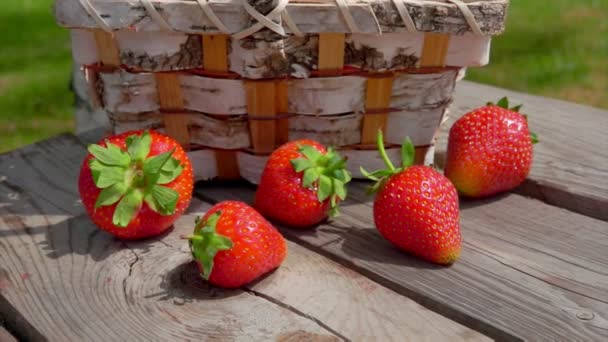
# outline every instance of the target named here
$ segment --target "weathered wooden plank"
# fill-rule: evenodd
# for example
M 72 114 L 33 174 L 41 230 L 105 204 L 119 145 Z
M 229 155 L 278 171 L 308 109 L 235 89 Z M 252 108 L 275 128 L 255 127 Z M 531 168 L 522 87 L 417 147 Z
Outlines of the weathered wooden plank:
M 474 331 L 447 319 L 423 307 L 406 297 L 400 295 L 354 271 L 292 242 L 288 242 L 289 256 L 283 265 L 273 276 L 264 279 L 251 288 L 255 293 L 274 298 L 281 298 L 282 302 L 297 309 L 330 327 L 341 335 L 352 341 L 379 341 L 462 340 L 473 341 L 490 339 Z
M 365 341 L 372 339 L 380 339 L 384 341 L 403 341 L 405 337 L 411 340 L 438 340 L 448 338 L 458 340 L 485 340 L 489 338 L 447 319 L 339 264 L 292 242 L 288 242 L 288 257 L 278 270 L 247 287 L 248 291 L 283 306 L 293 308 L 346 340 Z M 190 258 L 187 245 L 178 236 L 190 233 L 195 215 L 181 217 L 170 235 L 164 237 L 161 241 L 186 254 L 186 259 Z M 211 206 L 195 199 L 190 211 L 191 214 L 201 214 Z M 134 251 L 144 251 L 150 247 L 143 243 L 128 243 Z M 156 272 L 150 268 L 149 273 Z
M 438 143 L 438 161 L 444 158 L 447 132 L 455 120 L 468 111 L 489 101 L 495 101 L 504 96 L 508 96 L 511 102 L 524 104 L 522 111 L 528 115 L 529 125 L 539 136 L 541 142 L 534 146 L 534 162 L 529 179 L 517 191 L 523 194 L 532 196 L 551 204 L 603 220 L 608 221 L 608 127 L 608 111 L 552 99 L 515 92 L 465 81 L 458 84 L 454 97 L 455 101 L 450 110 L 450 120 L 443 127 L 443 133 Z
M 4 327 L 0 325 L 0 342 L 17 342 L 17 339 L 7 331 Z
M 425 339 L 487 340 L 485 336 L 432 312 L 354 272 L 302 247 L 289 243 L 290 255 L 282 268 L 255 284 L 242 290 L 228 291 L 212 288 L 201 280 L 186 243 L 178 237 L 191 231 L 195 217 L 211 206 L 194 199 L 187 215 L 181 216 L 173 231 L 157 238 L 138 242 L 120 241 L 95 228 L 80 206 L 59 208 L 48 213 L 38 203 L 44 201 L 52 201 L 52 197 L 33 202 L 30 196 L 21 196 L 21 203 L 0 201 L 0 316 L 20 314 L 24 321 L 10 328 L 28 330 L 20 333 L 30 339 L 69 340 L 205 339 L 210 340 L 297 340 L 332 341 L 345 338 L 356 340 L 379 337 L 384 340 Z M 43 146 L 54 148 L 59 165 L 78 170 L 77 156 L 84 155 L 84 146 L 67 136 L 26 148 L 30 152 Z M 50 163 L 46 171 L 51 179 L 46 182 L 61 183 L 65 178 L 64 170 Z M 1 157 L 2 165 L 17 165 L 16 159 L 25 158 L 23 154 L 12 153 Z M 77 198 L 74 182 L 65 182 L 65 195 Z M 84 142 L 96 141 L 99 136 L 95 133 L 85 137 Z M 12 181 L 15 175 L 10 173 L 2 182 Z M 28 329 L 30 323 L 36 329 Z
M 371 200 L 363 194 L 366 183 L 356 182 L 349 189 L 350 199 L 342 205 L 342 217 L 309 231 L 282 229 L 285 236 L 352 268 L 378 282 L 414 299 L 420 303 L 461 323 L 499 339 L 521 338 L 533 340 L 545 339 L 602 340 L 608 336 L 608 255 L 604 252 L 608 246 L 608 227 L 605 222 L 556 208 L 535 200 L 512 194 L 489 200 L 463 203 L 461 217 L 464 245 L 461 259 L 451 267 L 439 267 L 417 260 L 394 248 L 377 233 L 373 225 Z M 211 200 L 229 198 L 252 199 L 254 190 L 241 187 L 230 189 L 207 186 L 196 191 L 199 197 Z
M 222 291 L 209 287 L 202 282 L 188 252 L 175 250 L 159 239 L 127 244 L 97 229 L 86 215 L 78 200 L 75 178 L 86 150 L 79 139 L 66 135 L 0 157 L 1 188 L 0 219 L 0 317 L 8 316 L 17 323 L 11 329 L 28 329 L 19 333 L 27 338 L 39 339 L 41 335 L 50 340 L 121 340 L 191 339 L 260 340 L 278 339 L 297 333 L 305 337 L 337 340 L 337 336 L 319 324 L 293 311 L 247 291 Z M 192 217 L 184 217 L 183 229 L 192 229 Z M 30 323 L 40 335 L 28 330 Z M 20 316 L 21 323 L 14 320 L 16 314 Z
M 156 240 L 127 245 L 98 230 L 85 215 L 75 217 L 60 215 L 47 216 L 33 211 L 26 215 L 12 215 L 3 210 L 0 220 L 0 232 L 3 236 L 1 261 L 6 285 L 2 292 L 3 297 L 49 340 L 123 340 L 187 339 L 268 340 L 297 331 L 332 337 L 332 333 L 310 320 L 246 291 L 221 291 L 210 287 L 201 280 L 188 252 L 179 252 Z M 265 325 L 266 330 L 258 329 Z

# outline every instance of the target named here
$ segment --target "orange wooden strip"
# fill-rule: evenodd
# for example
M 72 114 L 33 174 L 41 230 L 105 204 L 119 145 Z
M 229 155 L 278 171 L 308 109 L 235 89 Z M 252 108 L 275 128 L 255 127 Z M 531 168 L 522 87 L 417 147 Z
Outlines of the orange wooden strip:
M 248 112 L 252 119 L 249 120 L 252 146 L 255 153 L 269 153 L 273 151 L 275 147 L 276 137 L 276 120 L 260 120 L 257 118 L 271 118 L 276 116 L 277 110 L 276 108 L 277 104 L 275 100 L 276 94 L 276 81 L 245 81 L 246 89 Z
M 318 68 L 325 76 L 329 72 L 337 74 L 341 74 L 344 64 L 345 40 L 345 33 L 319 33 L 318 54 Z
M 160 106 L 162 110 L 178 111 L 183 109 L 184 105 L 183 97 L 181 92 L 181 88 L 177 74 L 173 73 L 154 73 L 156 80 Z
M 228 61 L 228 51 L 229 35 L 202 35 L 203 45 L 203 67 L 205 71 L 210 72 L 227 73 L 229 68 Z M 215 158 L 218 178 L 222 179 L 231 180 L 239 179 L 240 175 L 236 151 L 224 150 L 215 150 Z
M 155 73 L 159 102 L 161 109 L 173 112 L 178 111 L 178 113 L 164 113 L 163 118 L 165 126 L 165 132 L 180 143 L 185 149 L 189 148 L 190 139 L 189 128 L 189 116 L 185 113 L 179 113 L 184 107 L 184 102 L 178 77 L 178 75 L 173 73 Z
M 383 77 L 371 77 L 367 79 L 366 102 L 366 110 L 375 110 L 388 108 L 390 104 L 390 99 L 392 92 L 393 76 L 392 74 L 388 74 Z M 374 144 L 376 140 L 378 130 L 381 129 L 385 131 L 387 119 L 387 113 L 383 113 L 379 114 L 373 114 L 365 115 L 363 120 L 361 144 Z
M 287 113 L 289 109 L 288 98 L 288 81 L 284 79 L 277 81 L 276 86 L 276 107 L 277 113 Z M 289 141 L 289 118 L 283 118 L 276 121 L 276 146 L 279 146 Z
M 229 67 L 228 62 L 228 49 L 229 35 L 203 35 L 203 67 L 205 70 L 217 72 L 227 72 Z
M 215 155 L 217 168 L 217 172 L 218 178 L 228 180 L 235 180 L 240 179 L 240 174 L 236 152 L 231 150 L 215 150 Z
M 450 34 L 430 33 L 425 33 L 424 39 L 424 43 L 421 57 L 420 62 L 420 67 L 444 67 L 450 40 Z
M 117 44 L 112 33 L 104 31 L 100 29 L 93 29 L 92 31 L 94 36 L 98 53 L 100 60 L 104 65 L 117 67 L 121 65 L 119 49 Z

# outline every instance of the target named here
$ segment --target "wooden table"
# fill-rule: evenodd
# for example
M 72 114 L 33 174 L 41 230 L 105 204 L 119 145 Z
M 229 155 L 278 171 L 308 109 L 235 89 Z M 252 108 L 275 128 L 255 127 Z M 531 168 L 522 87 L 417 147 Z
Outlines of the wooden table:
M 198 277 L 186 244 L 178 235 L 191 231 L 194 217 L 224 198 L 251 201 L 255 188 L 244 184 L 199 183 L 196 195 L 188 214 L 182 217 L 171 232 L 157 238 L 139 242 L 122 242 L 97 229 L 85 214 L 77 193 L 77 175 L 87 144 L 99 139 L 99 131 L 80 136 L 65 134 L 0 156 L 0 328 L 0 341 L 11 340 L 11 334 L 21 339 L 77 340 L 232 340 L 327 341 L 342 340 L 376 341 L 431 340 L 608 340 L 608 112 L 601 110 L 464 82 L 458 88 L 451 115 L 455 117 L 480 104 L 508 94 L 513 102 L 524 103 L 532 128 L 540 135 L 541 143 L 535 147 L 535 164 L 528 181 L 514 193 L 482 201 L 462 201 L 461 224 L 464 238 L 462 258 L 452 267 L 437 267 L 403 254 L 380 237 L 373 226 L 371 200 L 364 195 L 365 182 L 354 182 L 340 218 L 309 231 L 281 229 L 289 241 L 289 257 L 279 270 L 241 290 L 228 291 L 210 287 Z M 445 131 L 437 148 L 439 161 L 445 156 Z

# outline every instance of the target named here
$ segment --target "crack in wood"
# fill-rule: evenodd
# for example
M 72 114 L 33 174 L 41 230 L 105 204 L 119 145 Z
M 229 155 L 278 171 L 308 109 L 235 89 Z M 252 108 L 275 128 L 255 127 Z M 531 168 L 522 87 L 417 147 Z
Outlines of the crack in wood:
M 129 303 L 133 304 L 133 299 L 132 297 L 131 299 L 127 293 L 127 283 L 133 272 L 133 269 L 136 263 L 140 261 L 140 257 L 139 256 L 126 242 L 122 242 L 123 247 L 129 250 L 134 256 L 135 257 L 133 261 L 129 262 L 129 268 L 127 276 L 123 279 L 122 285 L 124 297 L 126 302 Z
M 247 287 L 248 288 L 244 288 L 244 291 L 250 294 L 263 299 L 267 301 L 280 307 L 290 311 L 297 315 L 312 321 L 338 338 L 343 341 L 350 342 L 351 340 L 338 332 L 318 319 L 313 316 L 307 314 L 288 304 L 284 303 L 277 299 Z
M 551 282 L 532 273 L 524 270 L 511 263 L 505 261 L 501 258 L 493 254 L 489 251 L 470 242 L 463 242 L 467 245 L 473 249 L 491 259 L 494 260 L 502 265 L 531 277 L 547 284 L 551 286 L 554 286 L 562 290 L 587 298 L 603 303 L 608 304 L 608 301 L 597 298 L 584 293 L 573 290 L 567 287 L 562 286 L 558 284 Z M 530 266 L 532 268 L 536 270 L 541 271 Z

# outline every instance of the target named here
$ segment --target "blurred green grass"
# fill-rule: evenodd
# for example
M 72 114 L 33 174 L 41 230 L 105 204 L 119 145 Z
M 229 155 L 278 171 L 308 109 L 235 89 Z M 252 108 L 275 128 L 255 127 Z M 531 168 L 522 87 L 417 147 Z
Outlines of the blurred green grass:
M 467 79 L 525 92 L 558 98 L 608 109 L 608 15 L 608 0 L 511 0 L 506 33 L 493 39 L 491 65 L 480 69 L 469 69 Z M 11 150 L 20 146 L 64 132 L 73 130 L 73 116 L 72 112 L 73 96 L 68 89 L 71 69 L 69 38 L 67 31 L 56 26 L 52 14 L 52 0 L 21 0 L 3 2 L 0 14 L 0 112 L 0 152 Z
M 501 87 L 590 105 L 608 109 L 608 0 L 511 0 L 505 33 L 493 39 L 490 65 L 479 69 L 468 69 L 467 80 L 494 85 Z
M 73 130 L 73 121 L 71 109 L 73 97 L 69 90 L 70 72 L 71 68 L 69 38 L 67 31 L 56 26 L 52 15 L 51 0 L 21 0 L 2 2 L 0 15 L 0 153 L 63 132 Z

